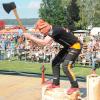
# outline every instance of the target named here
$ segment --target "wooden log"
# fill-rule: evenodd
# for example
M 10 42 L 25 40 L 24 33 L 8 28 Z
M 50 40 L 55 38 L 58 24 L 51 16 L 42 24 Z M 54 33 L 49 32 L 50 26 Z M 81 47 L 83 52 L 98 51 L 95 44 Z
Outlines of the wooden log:
M 100 76 L 94 75 L 91 75 L 87 76 L 87 100 L 100 100 Z
M 49 85 L 43 85 L 42 88 L 42 100 L 79 100 L 78 97 L 80 96 L 79 91 L 72 93 L 74 94 L 68 95 L 67 94 L 67 90 L 63 88 L 57 88 L 48 90 L 47 87 Z

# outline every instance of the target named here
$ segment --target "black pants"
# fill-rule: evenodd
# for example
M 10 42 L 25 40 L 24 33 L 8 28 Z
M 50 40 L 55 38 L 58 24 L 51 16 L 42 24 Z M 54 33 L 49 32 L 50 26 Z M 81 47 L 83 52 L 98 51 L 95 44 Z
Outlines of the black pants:
M 73 63 L 74 63 L 81 51 L 81 49 L 66 48 L 63 48 L 57 55 L 53 60 L 52 63 L 53 79 L 53 84 L 58 85 L 60 84 L 60 64 L 62 63 L 63 70 L 65 74 L 68 78 L 71 84 L 71 87 L 78 87 L 78 83 L 74 74 L 71 68 Z

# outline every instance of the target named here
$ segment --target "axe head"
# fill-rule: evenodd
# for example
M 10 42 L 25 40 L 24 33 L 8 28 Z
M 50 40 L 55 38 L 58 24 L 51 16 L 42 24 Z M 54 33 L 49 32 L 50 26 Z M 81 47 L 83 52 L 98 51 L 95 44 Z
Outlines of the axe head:
M 11 3 L 3 3 L 3 7 L 5 11 L 9 14 L 11 10 L 15 9 L 16 7 L 15 3 L 13 2 L 9 2 Z

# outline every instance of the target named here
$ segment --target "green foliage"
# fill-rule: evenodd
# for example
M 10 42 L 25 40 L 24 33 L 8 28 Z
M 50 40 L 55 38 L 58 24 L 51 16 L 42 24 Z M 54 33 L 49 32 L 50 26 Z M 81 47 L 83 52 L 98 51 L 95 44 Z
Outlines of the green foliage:
M 63 9 L 62 5 L 59 4 L 61 4 L 61 0 L 42 0 L 42 2 L 41 7 L 39 11 L 40 13 L 40 17 L 46 20 L 53 25 L 59 25 L 63 26 L 64 22 Z
M 69 25 L 68 25 L 71 31 L 72 30 L 76 30 L 77 29 L 77 25 L 76 25 L 80 19 L 79 12 L 80 12 L 79 8 L 77 4 L 77 0 L 71 0 L 71 1 L 67 7 L 67 10 L 69 14 L 68 14 L 69 16 L 69 20 L 68 21 Z
M 53 25 L 59 25 L 65 27 L 67 27 L 72 30 L 81 29 L 88 29 L 86 28 L 90 25 L 96 26 L 100 26 L 100 8 L 99 3 L 100 5 L 100 0 L 95 0 L 95 3 L 94 0 L 42 0 L 41 6 L 39 11 L 40 13 L 40 18 L 42 18 L 46 20 Z
M 59 25 L 64 27 L 68 27 L 69 29 L 74 30 L 78 27 L 75 26 L 75 22 L 78 22 L 79 18 L 80 20 L 79 13 L 79 9 L 77 5 L 76 0 L 71 0 L 73 1 L 67 0 L 69 1 L 63 0 L 65 1 L 59 0 L 42 0 L 41 7 L 39 11 L 40 13 L 40 18 L 42 18 L 46 20 L 53 25 Z
M 77 20 L 78 22 L 80 18 L 79 13 L 79 8 L 76 1 L 78 0 L 72 0 L 70 4 L 69 6 L 68 4 L 68 8 L 67 6 L 69 14 L 72 20 L 77 22 Z
M 98 4 L 96 4 L 94 16 L 94 20 L 93 25 L 96 26 L 100 27 L 100 3 Z
M 100 17 L 99 19 L 100 15 L 100 5 L 99 7 L 100 3 L 100 0 L 94 0 L 96 1 L 92 0 L 77 0 L 79 6 L 80 12 L 80 18 L 81 24 L 80 24 L 82 29 L 86 29 L 89 25 L 98 26 L 100 26 Z
M 80 17 L 80 19 L 78 23 L 78 28 L 81 29 L 86 29 L 89 21 L 87 13 L 88 12 L 88 8 L 87 7 L 89 6 L 87 2 L 87 0 L 77 0 L 77 3 L 79 7 L 80 11 L 79 15 Z

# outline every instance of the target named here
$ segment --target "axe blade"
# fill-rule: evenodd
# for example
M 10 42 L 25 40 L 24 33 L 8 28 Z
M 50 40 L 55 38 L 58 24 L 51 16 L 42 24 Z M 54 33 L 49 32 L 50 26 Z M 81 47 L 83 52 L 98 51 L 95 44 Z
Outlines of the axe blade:
M 15 3 L 13 2 L 9 2 L 11 3 L 3 3 L 3 7 L 5 11 L 9 14 L 11 10 L 15 9 L 16 7 Z

